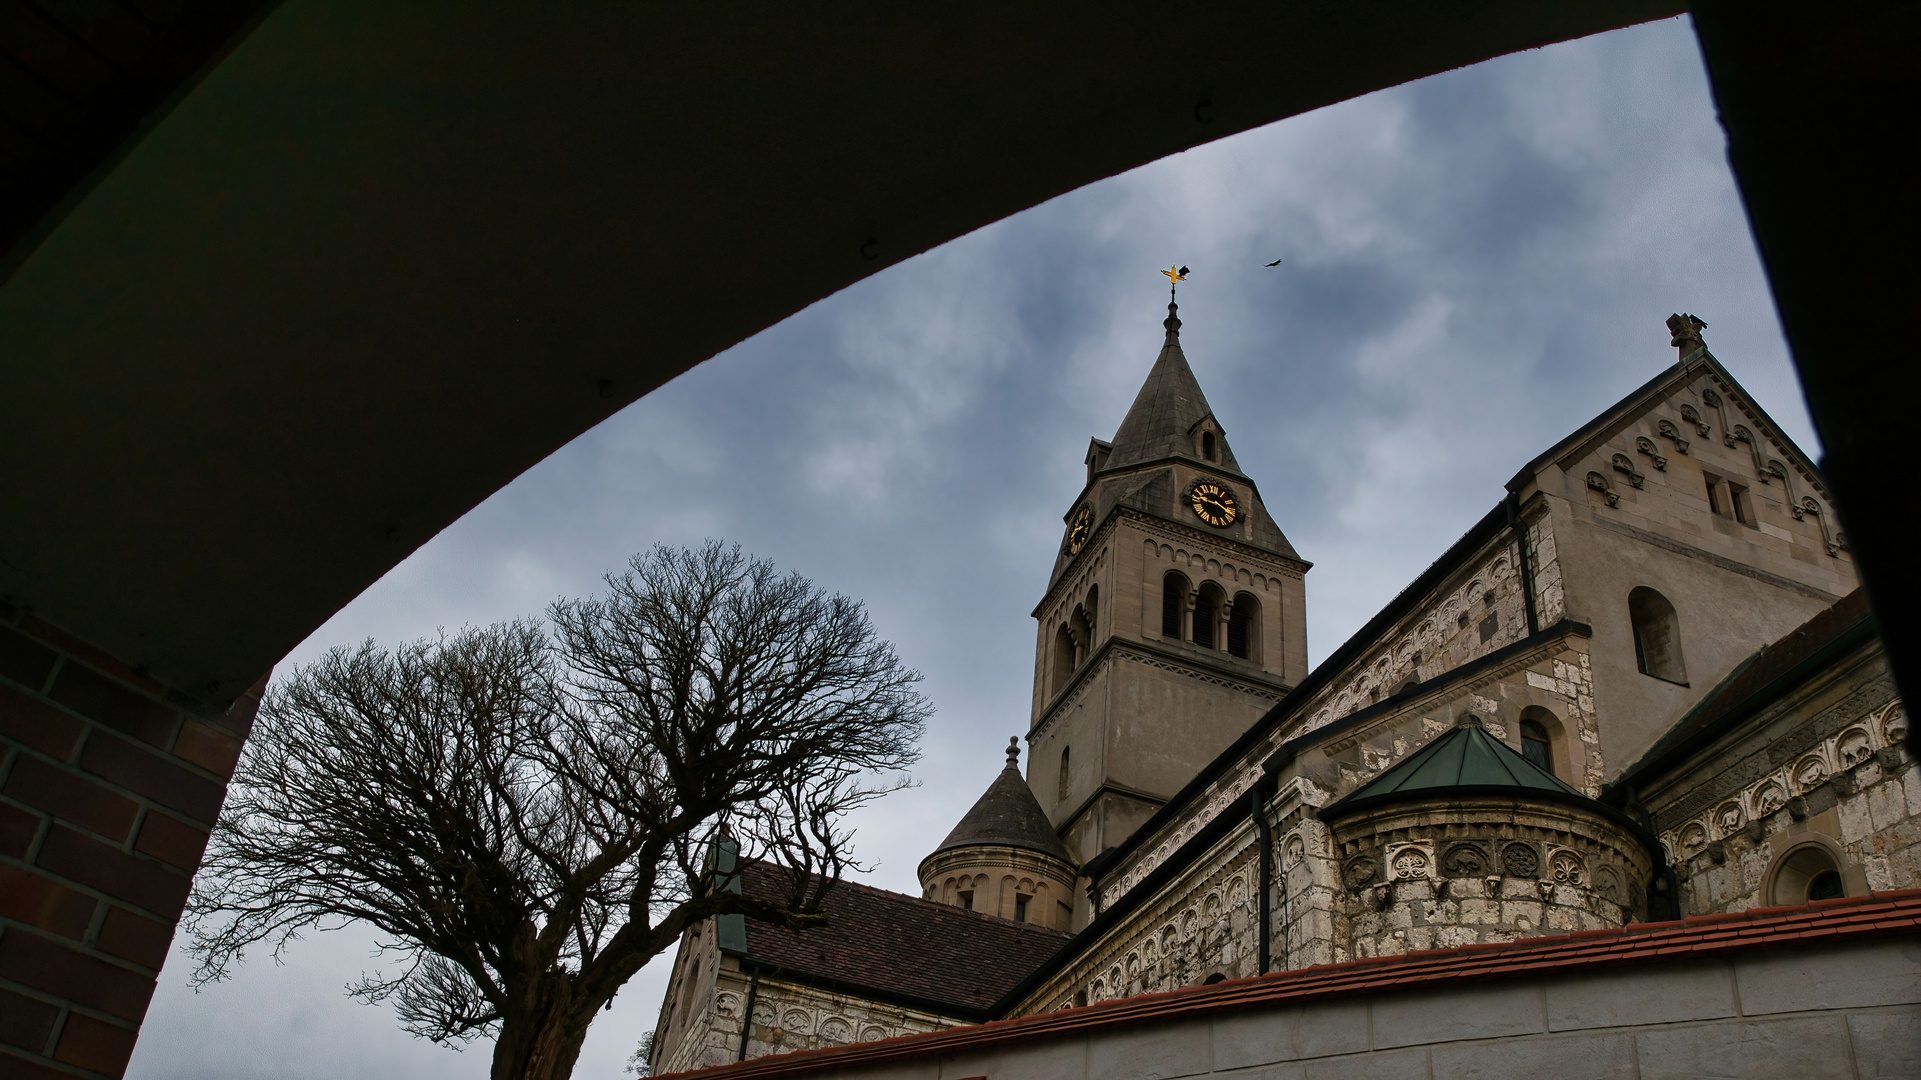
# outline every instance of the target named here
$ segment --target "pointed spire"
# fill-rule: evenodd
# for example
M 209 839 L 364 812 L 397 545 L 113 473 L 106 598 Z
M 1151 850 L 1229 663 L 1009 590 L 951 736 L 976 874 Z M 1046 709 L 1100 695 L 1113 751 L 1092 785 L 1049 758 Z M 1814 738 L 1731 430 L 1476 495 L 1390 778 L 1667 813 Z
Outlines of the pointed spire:
M 1072 860 L 1018 768 L 1018 737 L 1012 737 L 1008 746 L 1006 764 L 984 793 L 939 846 L 934 853 L 967 846 L 1012 846 L 1040 852 L 1072 864 Z
M 1194 428 L 1213 413 L 1183 353 L 1179 335 L 1181 325 L 1177 304 L 1170 302 L 1163 325 L 1166 331 L 1163 347 L 1132 405 L 1112 440 L 1112 450 L 1102 468 L 1109 469 L 1176 456 L 1201 460 L 1195 448 Z M 1239 469 L 1223 442 L 1221 460 L 1211 463 L 1238 473 Z

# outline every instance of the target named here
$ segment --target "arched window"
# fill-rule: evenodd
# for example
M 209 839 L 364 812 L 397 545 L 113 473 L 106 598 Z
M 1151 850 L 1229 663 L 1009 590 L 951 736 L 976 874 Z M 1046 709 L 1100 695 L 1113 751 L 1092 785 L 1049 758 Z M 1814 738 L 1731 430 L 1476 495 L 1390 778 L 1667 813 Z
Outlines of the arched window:
M 1199 590 L 1193 614 L 1192 640 L 1196 644 L 1206 648 L 1217 648 L 1216 635 L 1217 623 L 1223 598 L 1221 589 L 1209 582 Z
M 1201 441 L 1202 455 L 1206 460 L 1213 461 L 1216 456 L 1216 441 L 1213 432 L 1204 432 Z
M 1228 651 L 1234 656 L 1259 662 L 1260 658 L 1259 626 L 1260 603 L 1251 593 L 1240 592 L 1233 598 L 1227 629 Z
M 1177 571 L 1170 571 L 1164 576 L 1162 594 L 1162 636 L 1175 640 L 1183 640 L 1182 623 L 1183 608 L 1189 588 L 1188 580 Z
M 1547 730 L 1537 719 L 1523 719 L 1520 723 L 1520 729 L 1523 757 L 1531 763 L 1550 774 L 1554 773 L 1551 743 Z
M 1805 843 L 1788 851 L 1776 864 L 1769 890 L 1770 902 L 1776 905 L 1799 904 L 1815 900 L 1836 898 L 1846 895 L 1845 883 L 1833 853 L 1820 843 Z
M 1050 692 L 1057 693 L 1067 684 L 1075 669 L 1075 644 L 1068 625 L 1064 623 L 1059 626 L 1055 635 L 1053 665 L 1053 683 Z
M 1686 677 L 1677 615 L 1671 603 L 1657 591 L 1646 587 L 1636 587 L 1629 595 L 1629 606 L 1639 670 L 1644 674 L 1686 686 Z
M 1073 665 L 1076 669 L 1088 658 L 1092 638 L 1091 623 L 1089 612 L 1085 608 L 1077 606 L 1070 620 L 1069 626 L 1075 647 L 1073 658 Z
M 1067 797 L 1070 781 L 1070 758 L 1071 746 L 1063 747 L 1060 757 L 1057 785 L 1057 800 L 1063 800 Z
M 1563 735 L 1564 729 L 1558 717 L 1547 709 L 1537 706 L 1530 706 L 1522 711 L 1519 724 L 1520 748 L 1524 758 L 1550 774 L 1565 778 L 1576 773 L 1576 766 L 1568 757 L 1568 746 Z

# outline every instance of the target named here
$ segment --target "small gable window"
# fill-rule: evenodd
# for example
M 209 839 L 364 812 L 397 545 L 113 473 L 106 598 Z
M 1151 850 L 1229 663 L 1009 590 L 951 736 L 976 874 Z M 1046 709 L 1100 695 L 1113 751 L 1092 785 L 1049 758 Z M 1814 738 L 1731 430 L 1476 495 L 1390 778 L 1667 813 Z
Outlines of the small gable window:
M 1687 685 L 1677 613 L 1671 603 L 1659 592 L 1643 586 L 1633 589 L 1629 596 L 1629 609 L 1639 670 L 1646 675 L 1682 685 Z
M 1211 432 L 1204 432 L 1201 440 L 1202 456 L 1207 460 L 1212 461 L 1216 460 L 1216 442 L 1215 435 Z

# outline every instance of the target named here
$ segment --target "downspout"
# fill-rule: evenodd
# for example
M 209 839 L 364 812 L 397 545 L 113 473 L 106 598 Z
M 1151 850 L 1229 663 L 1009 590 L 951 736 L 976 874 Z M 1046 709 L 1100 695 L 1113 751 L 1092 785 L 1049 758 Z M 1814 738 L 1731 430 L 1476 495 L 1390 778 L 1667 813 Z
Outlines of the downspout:
M 761 971 L 759 966 L 755 964 L 751 977 L 749 991 L 746 998 L 743 1014 L 743 1026 L 737 1056 L 737 1062 L 744 1061 L 751 1031 L 753 1012 L 756 1002 Z
M 1533 581 L 1532 561 L 1525 529 L 1518 520 L 1518 496 L 1510 492 L 1506 502 L 1508 523 L 1516 538 L 1526 623 L 1529 637 L 1540 632 Z
M 1265 975 L 1270 967 L 1272 918 L 1271 894 L 1274 880 L 1271 854 L 1272 842 L 1272 829 L 1264 809 L 1265 797 L 1272 778 L 1265 775 L 1253 785 L 1250 795 L 1250 810 L 1256 825 L 1258 850 L 1257 855 L 1259 889 L 1258 918 L 1257 975 Z

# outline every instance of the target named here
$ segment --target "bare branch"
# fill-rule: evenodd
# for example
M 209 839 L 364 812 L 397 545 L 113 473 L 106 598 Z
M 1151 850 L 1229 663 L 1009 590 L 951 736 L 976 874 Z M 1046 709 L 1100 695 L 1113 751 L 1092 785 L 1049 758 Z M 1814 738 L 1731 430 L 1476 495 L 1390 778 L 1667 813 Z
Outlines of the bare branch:
M 496 1035 L 495 1075 L 565 1076 L 595 1013 L 635 971 L 697 921 L 726 912 L 797 927 L 817 921 L 824 892 L 853 863 L 846 813 L 905 784 L 930 707 L 890 644 L 878 638 L 862 606 L 713 541 L 695 549 L 656 548 L 606 580 L 606 595 L 554 604 L 552 630 L 523 619 L 381 650 L 372 642 L 338 648 L 280 680 L 267 694 L 188 909 L 196 982 L 223 979 L 256 944 L 277 954 L 302 931 L 364 921 L 384 933 L 398 973 L 366 975 L 348 991 L 368 1002 L 391 1002 L 404 1028 L 440 1042 Z M 793 891 L 781 904 L 728 892 L 710 871 L 712 846 L 721 836 L 792 871 Z

